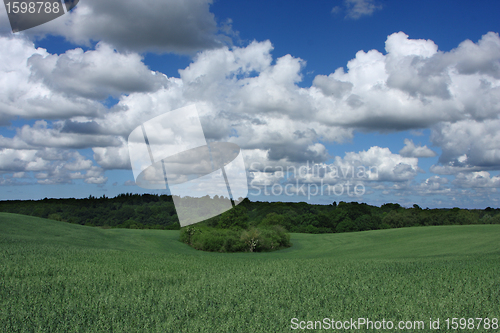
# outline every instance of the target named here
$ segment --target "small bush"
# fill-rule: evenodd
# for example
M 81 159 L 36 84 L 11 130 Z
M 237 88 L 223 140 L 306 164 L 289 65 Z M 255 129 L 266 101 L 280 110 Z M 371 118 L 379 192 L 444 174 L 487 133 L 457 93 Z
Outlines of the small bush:
M 51 213 L 53 214 L 49 214 L 47 218 L 50 219 L 58 221 L 63 221 L 63 219 L 60 214 L 56 213 Z

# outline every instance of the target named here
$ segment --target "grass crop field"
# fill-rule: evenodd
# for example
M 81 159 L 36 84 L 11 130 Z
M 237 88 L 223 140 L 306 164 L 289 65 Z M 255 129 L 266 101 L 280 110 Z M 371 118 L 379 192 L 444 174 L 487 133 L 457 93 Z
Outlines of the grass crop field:
M 500 225 L 421 227 L 338 234 L 292 234 L 292 248 L 268 253 L 208 253 L 197 251 L 178 241 L 179 231 L 101 229 L 0 212 L 0 331 L 6 332 L 292 332 L 291 319 L 296 317 L 300 321 L 321 321 L 325 318 L 340 320 L 367 318 L 373 321 L 425 321 L 425 329 L 419 332 L 457 332 L 446 328 L 445 318 L 500 318 Z M 434 320 L 440 317 L 440 330 L 429 330 L 430 317 Z M 499 329 L 479 327 L 468 331 L 481 332 L 495 332 Z M 353 332 L 384 331 L 357 327 Z M 398 330 L 412 332 L 418 330 Z

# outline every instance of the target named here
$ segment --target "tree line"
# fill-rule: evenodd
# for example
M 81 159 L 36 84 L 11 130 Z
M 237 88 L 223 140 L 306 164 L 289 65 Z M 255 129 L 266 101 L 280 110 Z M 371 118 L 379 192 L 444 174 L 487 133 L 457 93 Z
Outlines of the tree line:
M 99 227 L 145 229 L 179 229 L 180 227 L 172 197 L 168 195 L 141 194 L 124 193 L 110 199 L 104 195 L 100 197 L 89 196 L 88 198 L 78 199 L 73 198 L 63 199 L 19 200 L 0 201 L 0 211 L 34 216 L 83 225 Z
M 240 226 L 243 230 L 251 227 L 282 226 L 289 232 L 310 233 L 333 233 L 420 226 L 480 224 L 500 224 L 500 208 L 491 208 L 470 210 L 457 208 L 449 209 L 423 209 L 417 205 L 406 207 L 393 203 L 387 203 L 379 207 L 357 202 L 334 202 L 329 205 L 283 202 L 255 202 L 245 199 L 234 209 L 203 222 L 200 226 L 216 226 L 223 230 L 227 226 Z M 162 229 L 176 230 L 180 228 L 172 197 L 167 195 L 125 193 L 112 198 L 91 196 L 83 199 L 71 199 L 14 200 L 0 201 L 0 211 L 34 216 L 83 225 L 111 228 Z

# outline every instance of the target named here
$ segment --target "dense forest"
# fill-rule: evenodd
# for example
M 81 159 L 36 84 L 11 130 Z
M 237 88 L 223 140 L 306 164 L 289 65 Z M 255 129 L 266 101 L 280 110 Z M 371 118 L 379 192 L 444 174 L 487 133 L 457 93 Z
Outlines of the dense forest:
M 433 225 L 500 224 L 500 208 L 489 208 L 483 210 L 449 209 L 422 209 L 418 205 L 408 208 L 390 202 L 379 207 L 357 202 L 334 202 L 329 205 L 316 205 L 303 202 L 298 203 L 282 202 L 255 202 L 245 199 L 240 205 L 226 213 L 203 222 L 207 226 L 219 226 L 241 224 L 241 227 L 282 225 L 288 232 L 311 233 L 331 233 Z M 112 198 L 91 196 L 83 199 L 68 199 L 16 200 L 0 201 L 0 211 L 34 216 L 84 225 L 111 228 L 117 227 L 124 228 L 180 229 L 172 197 L 167 195 L 137 194 L 126 193 Z

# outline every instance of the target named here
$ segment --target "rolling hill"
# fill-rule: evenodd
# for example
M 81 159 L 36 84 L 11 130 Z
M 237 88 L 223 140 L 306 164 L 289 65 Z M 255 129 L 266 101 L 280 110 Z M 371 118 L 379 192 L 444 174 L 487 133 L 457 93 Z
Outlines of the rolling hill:
M 84 331 L 147 332 L 277 332 L 292 331 L 292 317 L 300 321 L 346 320 L 362 318 L 391 321 L 423 321 L 428 329 L 430 319 L 440 319 L 440 329 L 447 332 L 445 318 L 500 318 L 500 225 L 478 225 L 419 227 L 336 234 L 292 234 L 292 248 L 269 253 L 210 253 L 197 251 L 178 241 L 179 231 L 152 230 L 102 229 L 14 214 L 0 213 L 0 327 L 7 332 L 25 331 L 76 332 Z M 372 331 L 361 327 L 357 332 Z

